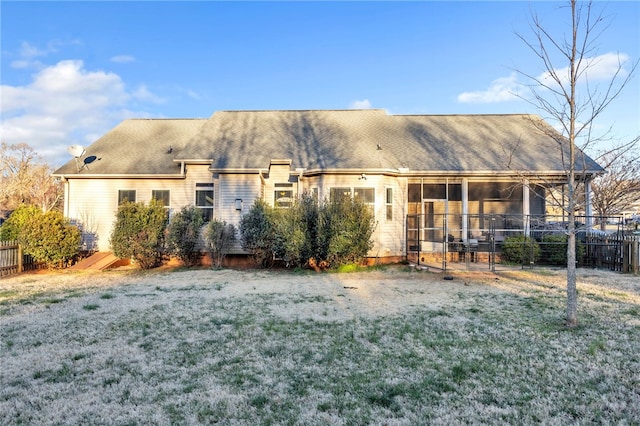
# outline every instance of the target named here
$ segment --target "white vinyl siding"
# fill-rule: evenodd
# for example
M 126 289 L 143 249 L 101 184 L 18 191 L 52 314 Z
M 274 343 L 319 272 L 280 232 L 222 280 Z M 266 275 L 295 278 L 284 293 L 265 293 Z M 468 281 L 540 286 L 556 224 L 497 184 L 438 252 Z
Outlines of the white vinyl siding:
M 229 224 L 233 224 L 238 231 L 241 217 L 248 212 L 253 205 L 256 199 L 259 199 L 261 194 L 261 181 L 258 174 L 220 174 L 216 182 L 217 191 L 216 218 Z M 236 239 L 230 250 L 231 253 L 244 253 L 239 238 L 239 232 L 236 232 Z M 236 200 L 241 200 L 241 210 L 236 210 Z
M 196 182 L 202 182 L 213 181 L 207 165 L 190 165 L 185 179 L 69 179 L 67 183 L 68 187 L 67 198 L 65 202 L 65 214 L 72 222 L 83 225 L 84 234 L 94 234 L 96 247 L 91 247 L 103 251 L 110 251 L 109 240 L 118 208 L 118 190 L 136 190 L 136 201 L 148 203 L 152 198 L 153 190 L 169 190 L 171 194 L 171 212 L 194 203 L 194 192 Z

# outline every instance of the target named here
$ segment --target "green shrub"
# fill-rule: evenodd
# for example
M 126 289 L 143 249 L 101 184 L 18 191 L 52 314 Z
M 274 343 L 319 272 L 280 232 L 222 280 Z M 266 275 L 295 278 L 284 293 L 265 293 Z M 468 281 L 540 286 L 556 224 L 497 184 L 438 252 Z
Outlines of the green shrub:
M 348 197 L 345 197 L 325 203 L 320 211 L 318 233 L 318 258 L 325 261 L 330 267 L 359 262 L 365 257 L 373 245 L 371 237 L 375 229 L 374 217 L 368 206 L 361 202 Z
M 256 200 L 247 214 L 243 216 L 240 222 L 240 230 L 243 248 L 250 252 L 256 264 L 263 266 L 271 266 L 274 257 L 275 241 L 275 233 L 273 209 L 261 200 Z
M 21 205 L 14 211 L 13 211 L 9 217 L 0 228 L 0 241 L 14 241 L 18 240 L 19 234 L 21 229 L 30 218 L 44 214 L 41 209 L 32 205 Z
M 164 245 L 165 241 L 164 234 L 168 220 L 168 213 L 162 204 L 153 199 L 148 206 L 143 203 L 125 203 L 119 207 L 110 240 L 112 250 L 116 256 L 123 258 L 132 258 L 142 269 L 148 269 L 159 266 L 162 262 L 164 254 Z
M 183 262 L 187 266 L 193 266 L 199 263 L 201 255 L 198 245 L 199 240 L 200 230 L 204 224 L 204 219 L 201 210 L 193 206 L 186 206 L 172 216 L 167 231 L 167 244 L 169 251 Z
M 541 242 L 543 257 L 544 261 L 552 265 L 567 266 L 567 250 L 568 236 L 564 234 L 550 234 L 542 237 Z M 581 256 L 584 256 L 586 250 L 584 244 L 576 238 L 576 259 L 580 259 Z
M 305 193 L 287 209 L 273 209 L 262 201 L 257 201 L 246 216 L 241 219 L 240 228 L 244 248 L 250 251 L 257 263 L 266 266 L 275 258 L 282 259 L 287 267 L 300 267 L 314 265 L 337 267 L 341 265 L 360 262 L 372 247 L 371 237 L 375 228 L 375 223 L 369 207 L 348 197 L 331 202 L 326 202 L 319 206 L 316 198 Z
M 525 235 L 516 235 L 505 238 L 502 248 L 502 255 L 506 261 L 521 264 L 528 264 L 532 262 L 536 263 L 540 259 L 541 253 L 540 247 L 536 240 L 530 237 L 526 237 Z
M 306 193 L 296 199 L 290 209 L 278 209 L 274 211 L 275 246 L 274 251 L 277 257 L 283 260 L 287 267 L 303 267 L 307 265 L 310 258 L 318 257 L 318 242 L 317 238 L 318 220 L 320 208 L 316 198 Z
M 227 251 L 231 243 L 235 238 L 235 228 L 232 224 L 228 224 L 224 221 L 215 220 L 210 221 L 206 228 L 205 239 L 211 261 L 213 266 L 219 268 L 221 267 Z
M 29 217 L 24 223 L 20 229 L 18 240 L 23 245 L 25 254 L 30 254 L 37 262 L 45 262 L 49 268 L 63 267 L 74 257 L 78 254 L 81 241 L 81 232 L 77 227 L 70 224 L 63 214 L 57 211 L 50 211 L 43 213 L 38 210 L 38 213 Z

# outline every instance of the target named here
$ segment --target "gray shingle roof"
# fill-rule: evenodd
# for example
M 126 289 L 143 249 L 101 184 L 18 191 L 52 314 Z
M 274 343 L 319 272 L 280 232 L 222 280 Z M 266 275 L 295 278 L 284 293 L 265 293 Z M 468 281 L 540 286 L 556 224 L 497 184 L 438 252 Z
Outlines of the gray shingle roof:
M 123 121 L 87 148 L 84 158 L 95 156 L 95 160 L 82 170 L 81 174 L 104 174 L 125 175 L 134 174 L 138 175 L 175 174 L 180 173 L 180 165 L 173 161 L 176 155 L 185 148 L 188 142 L 207 120 L 205 119 L 129 119 Z M 54 173 L 60 175 L 77 174 L 76 160 L 72 159 Z
M 268 167 L 271 159 L 292 159 L 292 168 L 357 170 L 362 169 L 390 169 L 407 168 L 414 172 L 476 172 L 499 173 L 511 170 L 521 171 L 560 172 L 564 170 L 557 141 L 548 135 L 553 130 L 535 115 L 388 115 L 382 110 L 310 110 L 306 111 L 217 111 L 208 120 L 126 120 L 89 147 L 87 154 L 102 156 L 100 167 L 91 167 L 91 173 L 137 174 L 154 173 L 170 173 L 178 167 L 172 160 L 198 161 L 211 160 L 214 169 L 258 169 Z M 586 168 L 591 171 L 602 170 L 593 160 L 587 158 Z M 73 161 L 63 167 L 65 174 L 76 170 Z M 165 154 L 170 144 L 174 148 L 172 154 Z

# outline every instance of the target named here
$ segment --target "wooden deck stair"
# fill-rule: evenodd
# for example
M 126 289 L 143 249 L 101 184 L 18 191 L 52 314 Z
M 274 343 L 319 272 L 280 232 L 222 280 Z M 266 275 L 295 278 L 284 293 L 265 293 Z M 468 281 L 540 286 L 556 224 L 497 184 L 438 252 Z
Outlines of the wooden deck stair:
M 72 270 L 103 270 L 116 267 L 129 265 L 129 259 L 122 259 L 115 256 L 110 252 L 98 252 L 85 259 L 77 263 L 70 268 Z

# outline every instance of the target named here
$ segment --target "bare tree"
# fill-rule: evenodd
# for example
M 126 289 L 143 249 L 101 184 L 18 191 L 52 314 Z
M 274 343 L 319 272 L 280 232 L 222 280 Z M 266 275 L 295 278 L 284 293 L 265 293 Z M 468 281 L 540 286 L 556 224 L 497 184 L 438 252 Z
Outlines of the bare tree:
M 530 26 L 533 36 L 530 40 L 518 33 L 517 35 L 542 63 L 545 72 L 537 76 L 516 70 L 531 82 L 529 87 L 532 98 L 523 98 L 538 108 L 552 124 L 556 125 L 558 132 L 548 132 L 549 136 L 558 140 L 565 170 L 566 184 L 566 204 L 562 206 L 568 218 L 567 240 L 567 291 L 566 324 L 570 327 L 577 326 L 576 251 L 576 207 L 585 191 L 583 186 L 588 178 L 584 151 L 603 139 L 592 132 L 593 124 L 629 82 L 638 62 L 632 64 L 630 72 L 625 69 L 625 58 L 618 54 L 611 66 L 613 70 L 611 78 L 603 85 L 596 84 L 589 77 L 606 58 L 596 54 L 597 41 L 609 24 L 601 12 L 594 11 L 592 2 L 581 2 L 569 0 L 571 32 L 565 33 L 566 28 L 561 28 L 561 35 L 554 35 L 534 12 Z M 626 149 L 637 142 L 637 138 L 625 145 Z
M 62 190 L 59 180 L 51 176 L 52 170 L 48 164 L 28 145 L 23 143 L 10 145 L 3 142 L 0 146 L 0 211 L 11 211 L 22 204 L 34 205 L 40 207 L 44 212 L 57 207 L 62 198 Z
M 622 153 L 607 151 L 600 156 L 599 160 L 607 172 L 592 181 L 592 203 L 600 218 L 600 225 L 604 228 L 606 218 L 610 216 L 619 215 L 640 200 L 640 155 L 631 151 Z

